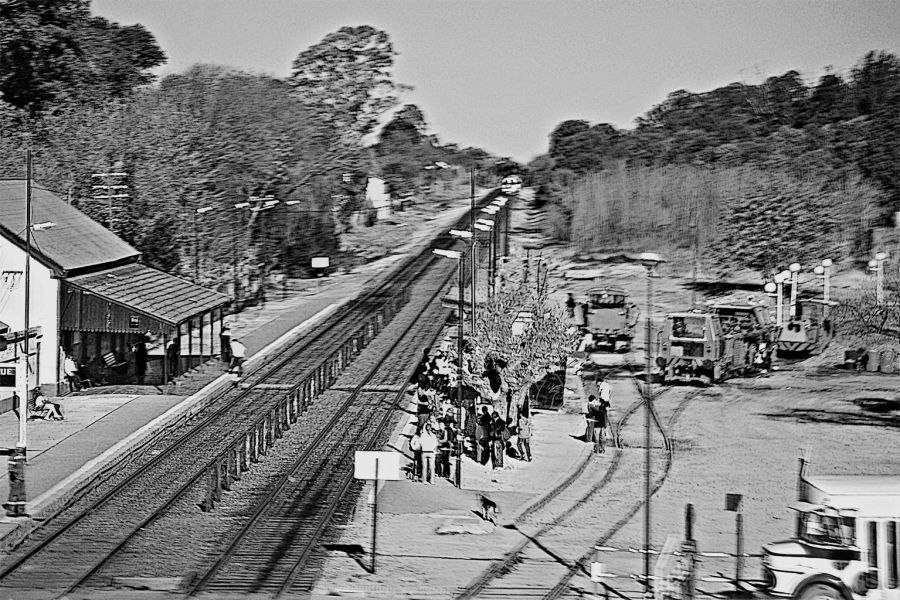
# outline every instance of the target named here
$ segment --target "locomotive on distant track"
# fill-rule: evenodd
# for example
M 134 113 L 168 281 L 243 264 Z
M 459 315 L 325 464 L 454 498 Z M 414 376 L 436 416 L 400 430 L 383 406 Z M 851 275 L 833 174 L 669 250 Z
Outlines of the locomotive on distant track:
M 503 178 L 501 182 L 501 189 L 502 193 L 510 195 L 517 195 L 521 190 L 523 185 L 522 178 L 518 175 L 510 175 Z
M 769 366 L 778 329 L 772 322 L 766 309 L 757 305 L 727 304 L 713 304 L 705 309 L 667 314 L 660 344 L 660 355 L 657 359 L 657 364 L 663 371 L 665 381 L 670 382 L 681 379 L 691 381 L 706 380 L 712 383 L 737 375 L 745 375 Z

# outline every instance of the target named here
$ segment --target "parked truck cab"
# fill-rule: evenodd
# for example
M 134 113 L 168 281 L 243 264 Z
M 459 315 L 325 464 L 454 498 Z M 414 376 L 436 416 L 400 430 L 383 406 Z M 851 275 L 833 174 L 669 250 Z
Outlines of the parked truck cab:
M 900 554 L 900 476 L 834 476 L 806 477 L 801 469 L 797 502 L 790 506 L 796 513 L 794 537 L 788 540 L 770 543 L 763 547 L 763 576 L 765 591 L 772 596 L 801 600 L 827 599 L 832 600 L 900 600 Z

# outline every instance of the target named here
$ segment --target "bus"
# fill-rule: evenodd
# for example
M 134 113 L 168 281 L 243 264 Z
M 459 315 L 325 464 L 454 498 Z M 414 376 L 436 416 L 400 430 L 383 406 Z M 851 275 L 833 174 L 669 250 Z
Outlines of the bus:
M 789 507 L 796 512 L 794 538 L 764 545 L 762 563 L 763 589 L 771 596 L 801 600 L 900 600 L 898 577 L 900 568 L 900 475 L 805 476 L 805 461 L 801 460 L 797 502 Z

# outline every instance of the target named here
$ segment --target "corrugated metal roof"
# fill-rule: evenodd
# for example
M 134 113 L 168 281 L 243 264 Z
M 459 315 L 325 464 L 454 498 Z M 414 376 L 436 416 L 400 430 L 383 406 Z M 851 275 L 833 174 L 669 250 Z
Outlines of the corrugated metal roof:
M 66 272 L 135 259 L 140 255 L 139 251 L 93 220 L 46 189 L 32 183 L 32 224 L 54 222 L 53 228 L 32 231 L 32 249 L 34 258 L 57 271 Z M 0 180 L 0 233 L 24 247 L 26 222 L 26 180 Z
M 177 277 L 140 264 L 135 263 L 94 273 L 67 278 L 67 283 L 119 304 L 127 306 L 174 327 L 186 321 L 192 317 L 229 303 L 230 299 L 226 296 Z

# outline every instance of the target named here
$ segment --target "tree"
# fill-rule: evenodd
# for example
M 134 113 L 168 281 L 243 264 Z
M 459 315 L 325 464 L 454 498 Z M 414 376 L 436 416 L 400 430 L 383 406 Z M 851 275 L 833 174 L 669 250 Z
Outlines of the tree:
M 102 18 L 89 16 L 89 0 L 30 0 L 0 3 L 0 91 L 3 101 L 36 114 L 67 102 L 123 97 L 131 92 L 135 86 L 152 81 L 152 76 L 146 71 L 165 62 L 165 56 L 150 33 L 140 25 L 121 27 Z
M 346 142 L 358 143 L 361 138 L 373 130 L 380 116 L 398 104 L 397 93 L 412 88 L 394 83 L 391 71 L 396 53 L 387 33 L 366 25 L 355 27 L 345 27 L 326 36 L 321 42 L 301 52 L 293 62 L 293 71 L 288 81 L 303 104 L 319 115 L 335 134 Z

